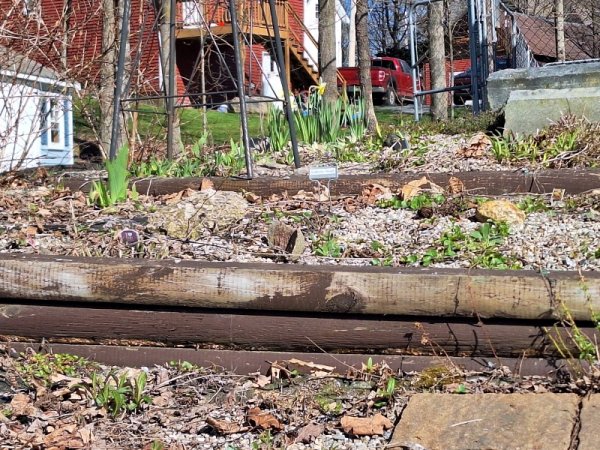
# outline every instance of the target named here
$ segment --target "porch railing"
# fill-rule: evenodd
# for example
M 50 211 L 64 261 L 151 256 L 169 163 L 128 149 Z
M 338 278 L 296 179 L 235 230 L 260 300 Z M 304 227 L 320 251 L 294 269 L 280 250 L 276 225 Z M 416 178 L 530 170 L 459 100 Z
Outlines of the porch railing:
M 183 28 L 224 26 L 231 24 L 231 18 L 228 2 L 218 1 L 189 0 L 180 2 L 181 5 L 178 9 L 178 25 Z M 237 0 L 237 11 L 238 19 L 242 26 L 272 28 L 271 11 L 269 2 L 265 0 Z M 275 7 L 280 27 L 284 29 L 288 28 L 288 10 L 286 6 L 287 0 L 275 0 Z

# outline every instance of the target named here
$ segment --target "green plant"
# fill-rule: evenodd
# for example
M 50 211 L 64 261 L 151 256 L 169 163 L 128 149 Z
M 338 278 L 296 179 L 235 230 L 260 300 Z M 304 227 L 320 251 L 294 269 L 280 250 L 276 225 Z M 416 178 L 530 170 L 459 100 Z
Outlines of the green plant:
M 127 146 L 123 146 L 119 150 L 114 160 L 106 160 L 105 165 L 108 175 L 108 183 L 97 181 L 93 182 L 88 198 L 91 203 L 103 208 L 105 208 L 127 200 L 128 196 L 134 199 L 138 197 L 134 187 L 128 192 L 128 185 L 130 174 L 128 170 L 128 150 Z
M 382 407 L 390 403 L 393 399 L 394 394 L 396 389 L 396 380 L 394 377 L 390 377 L 387 381 L 384 389 L 379 389 L 376 393 L 376 399 L 374 403 L 374 407 Z
M 365 102 L 364 98 L 360 97 L 355 102 L 347 103 L 346 102 L 343 119 L 344 123 L 348 128 L 350 140 L 352 142 L 356 142 L 360 140 L 365 136 L 367 129 Z
M 468 258 L 472 266 L 494 269 L 515 269 L 521 266 L 511 258 L 504 255 L 499 251 L 499 247 L 509 234 L 509 226 L 504 223 L 485 223 L 468 234 L 464 233 L 460 227 L 456 225 L 445 231 L 435 243 L 435 246 L 430 248 L 422 255 L 410 255 L 404 258 L 404 262 L 408 264 L 417 264 L 428 266 L 434 263 L 457 259 L 461 252 Z
M 163 442 L 158 440 L 155 440 L 151 443 L 150 450 L 164 450 L 165 448 L 165 446 Z
M 394 196 L 390 199 L 381 200 L 377 202 L 377 206 L 382 208 L 403 209 L 408 209 L 416 211 L 424 207 L 429 207 L 441 205 L 445 202 L 445 197 L 440 194 L 421 193 L 407 200 L 401 200 L 399 196 Z
M 334 101 L 328 101 L 323 98 L 322 93 L 323 90 L 321 86 L 313 86 L 309 93 L 305 109 L 298 110 L 294 112 L 294 117 L 299 140 L 309 144 L 316 142 L 323 143 L 331 143 L 336 141 L 340 137 L 341 133 L 342 113 L 344 105 L 343 101 L 340 97 Z
M 180 372 L 191 372 L 203 370 L 202 369 L 201 367 L 187 361 L 171 361 L 168 363 L 169 367 L 173 368 Z
M 252 443 L 252 450 L 270 450 L 274 448 L 274 436 L 272 435 L 270 430 L 265 430 L 259 435 L 258 440 Z
M 548 206 L 543 198 L 531 196 L 527 196 L 520 201 L 517 206 L 520 209 L 526 213 L 543 212 L 549 210 Z
M 335 142 L 328 145 L 328 148 L 332 149 L 335 157 L 335 160 L 339 162 L 364 162 L 369 158 L 365 151 L 354 143 L 350 141 L 344 140 L 339 140 Z
M 245 163 L 245 159 L 243 146 L 232 140 L 230 142 L 230 150 L 226 152 L 222 151 L 217 151 L 213 154 L 214 162 L 214 168 L 209 172 L 214 175 L 229 175 L 238 174 L 243 170 Z
M 510 160 L 511 154 L 511 148 L 509 143 L 506 139 L 501 136 L 491 136 L 491 151 L 495 159 L 500 163 L 506 162 Z
M 270 140 L 271 150 L 275 152 L 281 152 L 287 145 L 290 138 L 288 124 L 284 113 L 280 110 L 274 107 L 270 107 L 267 114 L 266 123 L 267 133 Z
M 328 233 L 317 241 L 317 245 L 315 249 L 315 255 L 325 257 L 339 258 L 342 254 L 342 248 L 335 237 L 330 233 Z
M 342 402 L 327 395 L 318 395 L 315 397 L 315 401 L 320 411 L 325 414 L 339 415 L 343 411 L 343 407 Z
M 389 250 L 382 243 L 378 241 L 372 241 L 370 245 L 370 249 L 378 255 L 382 255 L 374 257 L 371 261 L 372 266 L 393 266 L 393 256 Z
M 468 392 L 466 386 L 463 384 L 459 384 L 456 389 L 455 392 L 457 394 L 465 394 Z
M 590 363 L 597 363 L 600 359 L 600 350 L 596 342 L 587 335 L 582 332 L 569 309 L 561 302 L 559 310 L 559 323 L 551 328 L 555 333 L 550 332 L 551 329 L 544 328 L 547 335 L 554 346 L 562 357 L 571 363 L 571 367 L 574 368 L 572 361 L 576 359 Z M 590 316 L 591 322 L 596 330 L 600 332 L 600 314 L 591 312 Z M 566 332 L 566 336 L 577 350 L 577 355 L 573 355 L 573 353 L 570 349 L 571 345 L 568 344 L 562 334 L 559 330 L 559 326 Z M 575 372 L 579 372 L 583 369 L 579 366 Z
M 372 357 L 369 357 L 365 366 L 365 369 L 368 374 L 370 374 L 374 372 L 374 366 Z
M 128 378 L 126 373 L 119 375 L 112 369 L 105 377 L 94 372 L 91 377 L 91 382 L 80 385 L 89 393 L 97 407 L 104 407 L 113 418 L 128 412 L 136 412 L 142 408 L 144 404 L 151 404 L 151 398 L 144 393 L 147 381 L 147 375 L 143 370 L 136 378 Z
M 96 367 L 96 365 L 84 358 L 75 355 L 60 353 L 53 354 L 49 353 L 36 353 L 32 354 L 21 354 L 22 360 L 17 363 L 16 368 L 26 382 L 35 379 L 47 385 L 51 384 L 51 377 L 55 374 L 59 374 L 74 377 Z

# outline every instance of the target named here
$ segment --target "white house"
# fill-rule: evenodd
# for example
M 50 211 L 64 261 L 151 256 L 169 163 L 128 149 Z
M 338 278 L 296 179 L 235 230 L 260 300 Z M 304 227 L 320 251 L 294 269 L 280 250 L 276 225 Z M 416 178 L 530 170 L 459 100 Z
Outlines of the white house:
M 304 44 L 305 52 L 312 61 L 317 61 L 318 55 L 318 49 L 315 43 L 319 38 L 318 29 L 319 16 L 318 13 L 318 0 L 304 0 L 304 24 L 311 34 L 313 39 L 306 33 L 304 37 Z M 337 67 L 342 67 L 342 23 L 348 24 L 350 20 L 340 0 L 336 0 L 335 5 L 336 10 L 335 21 L 336 57 L 336 63 Z
M 319 21 L 318 4 L 318 0 L 303 0 L 303 25 L 305 29 L 302 44 L 304 49 L 303 53 L 309 65 L 318 71 L 318 40 L 319 36 L 318 29 Z M 278 70 L 273 64 L 272 57 L 268 52 L 264 52 L 262 56 L 263 88 L 263 95 L 283 98 L 283 91 Z M 340 67 L 343 65 L 342 46 L 343 33 L 342 28 L 343 23 L 349 24 L 349 18 L 340 0 L 336 0 L 335 32 L 336 48 L 336 66 Z
M 0 172 L 39 166 L 68 165 L 73 163 L 73 120 L 71 91 L 79 85 L 62 81 L 56 72 L 23 55 L 0 45 Z

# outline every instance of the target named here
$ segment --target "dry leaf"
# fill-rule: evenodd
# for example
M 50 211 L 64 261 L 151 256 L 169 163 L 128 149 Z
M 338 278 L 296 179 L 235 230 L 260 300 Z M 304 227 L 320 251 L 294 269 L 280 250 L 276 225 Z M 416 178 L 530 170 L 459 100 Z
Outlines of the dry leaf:
M 37 214 L 43 217 L 48 217 L 53 215 L 53 214 L 50 210 L 43 208 L 39 208 L 37 212 Z
M 75 435 L 77 427 L 75 424 L 68 424 L 53 431 L 44 438 L 44 443 L 47 447 L 51 447 L 55 446 L 61 448 L 77 449 L 86 447 L 81 438 Z
M 254 427 L 265 429 L 273 429 L 278 430 L 282 429 L 281 423 L 271 414 L 267 412 L 262 411 L 259 407 L 254 407 L 249 409 L 247 413 L 247 419 L 248 423 Z
M 343 201 L 343 208 L 344 208 L 346 212 L 351 213 L 355 212 L 358 208 L 358 206 L 357 202 L 354 198 L 348 197 L 346 197 Z
M 10 404 L 10 409 L 15 416 L 34 416 L 38 410 L 32 404 L 30 397 L 27 394 L 19 393 L 15 394 Z
M 323 424 L 318 424 L 310 423 L 300 429 L 294 443 L 300 443 L 309 444 L 323 433 L 325 428 Z
M 449 193 L 454 195 L 462 193 L 466 190 L 463 182 L 459 178 L 452 176 L 449 180 L 448 185 L 448 189 Z
M 240 432 L 245 430 L 245 428 L 236 423 L 230 422 L 225 420 L 221 420 L 210 417 L 206 418 L 206 423 L 212 427 L 216 431 L 221 434 L 232 434 Z
M 184 198 L 188 197 L 195 191 L 193 190 L 188 188 L 183 190 L 176 193 L 164 195 L 159 198 L 167 205 L 174 204 L 179 202 Z
M 428 179 L 424 176 L 418 180 L 414 180 L 404 185 L 401 189 L 401 196 L 403 200 L 408 200 L 414 197 L 420 193 L 422 187 L 430 183 Z
M 380 200 L 390 199 L 394 196 L 391 191 L 388 187 L 378 184 L 370 184 L 364 188 L 361 194 L 361 200 L 365 203 L 369 205 L 373 205 Z
M 319 371 L 331 373 L 336 367 L 326 365 L 318 364 L 312 362 L 300 360 L 293 358 L 287 361 L 288 365 L 293 365 L 298 366 L 302 368 L 307 368 L 313 371 Z
M 88 424 L 79 430 L 78 432 L 83 443 L 85 444 L 89 444 L 94 441 L 94 437 L 93 432 L 94 425 L 92 424 Z
M 317 188 L 317 192 L 308 192 L 303 190 L 299 190 L 297 194 L 290 198 L 297 200 L 322 202 L 330 200 L 329 190 L 326 186 L 322 186 L 319 188 Z
M 259 374 L 255 383 L 255 385 L 261 388 L 271 383 L 271 378 L 261 374 Z
M 38 232 L 38 227 L 36 226 L 28 226 L 26 229 L 26 235 L 29 236 L 35 236 Z
M 492 143 L 489 137 L 484 133 L 478 133 L 463 147 L 456 152 L 460 156 L 468 158 L 478 158 L 484 156 L 488 149 L 491 148 Z
M 551 201 L 554 202 L 558 202 L 563 201 L 565 193 L 565 189 L 555 188 L 552 191 L 551 197 Z M 594 192 L 594 191 L 590 192 L 593 196 Z M 600 194 L 600 190 L 596 190 L 599 191 Z
M 259 200 L 260 202 L 261 197 L 251 192 L 245 192 L 243 196 L 245 200 L 252 204 L 257 203 Z
M 361 418 L 349 416 L 344 416 L 341 420 L 341 425 L 345 433 L 357 436 L 368 435 L 383 435 L 385 429 L 389 429 L 393 426 L 392 422 L 384 416 L 378 413 L 374 416 L 369 418 Z
M 211 190 L 215 190 L 214 183 L 208 178 L 203 178 L 200 185 L 200 191 Z
M 181 199 L 183 194 L 183 190 L 179 192 L 162 196 L 162 200 L 163 200 L 165 204 L 169 205 L 170 204 L 178 203 Z

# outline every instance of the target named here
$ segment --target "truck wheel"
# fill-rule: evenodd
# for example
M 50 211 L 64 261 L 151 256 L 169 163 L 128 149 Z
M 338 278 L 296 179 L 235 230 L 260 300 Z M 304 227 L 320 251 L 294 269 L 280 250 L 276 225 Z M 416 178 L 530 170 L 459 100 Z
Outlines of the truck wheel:
M 387 106 L 392 106 L 396 105 L 397 101 L 397 95 L 393 86 L 388 86 L 388 87 L 384 96 L 384 104 Z

